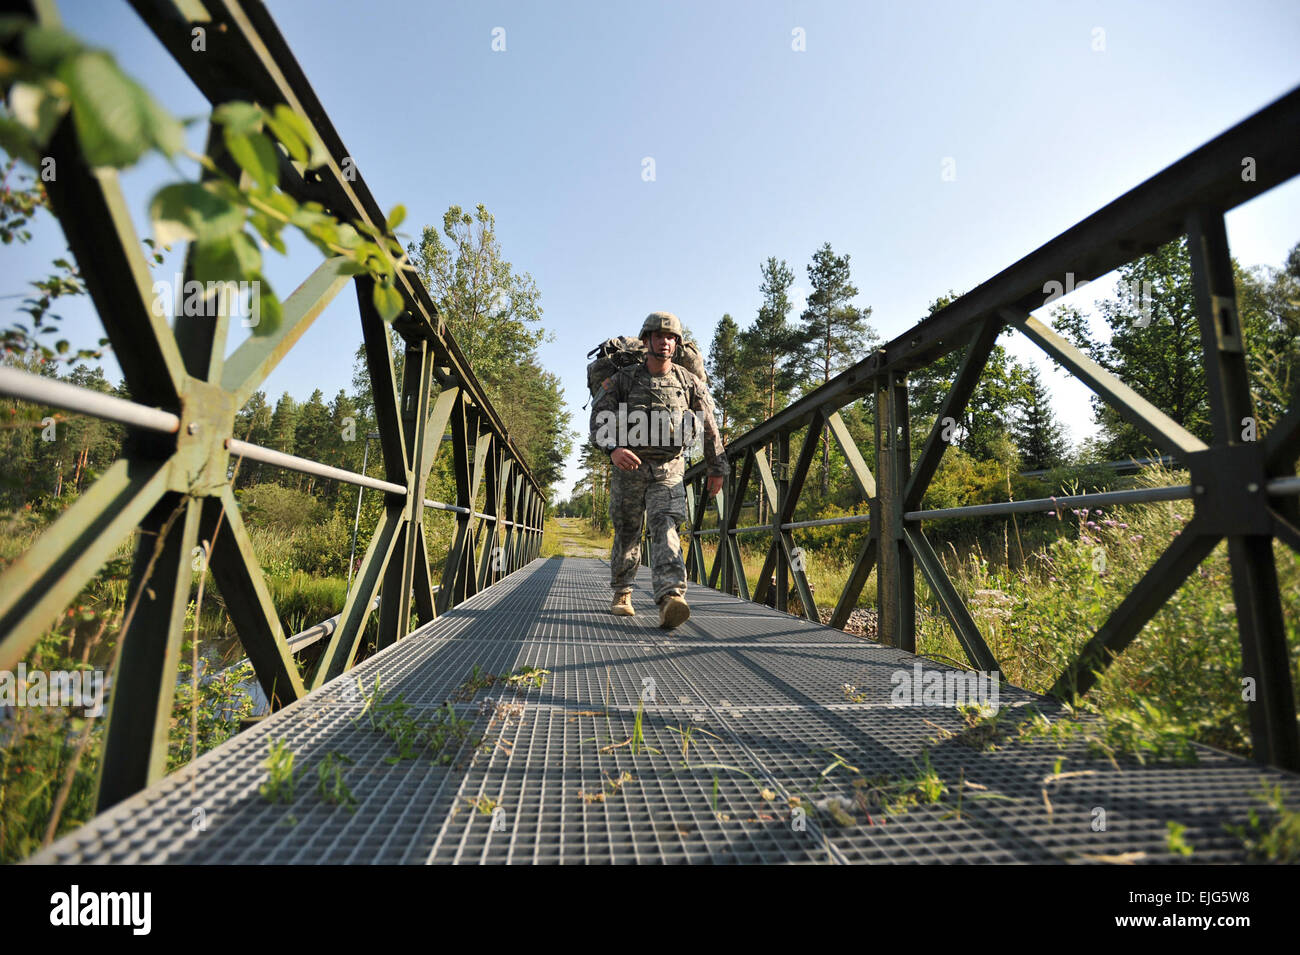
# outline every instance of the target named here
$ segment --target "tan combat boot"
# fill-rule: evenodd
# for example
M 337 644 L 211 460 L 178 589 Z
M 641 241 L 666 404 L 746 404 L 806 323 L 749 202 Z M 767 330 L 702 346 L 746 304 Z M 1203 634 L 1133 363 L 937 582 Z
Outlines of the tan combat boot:
M 678 627 L 689 618 L 690 612 L 688 604 L 680 595 L 668 595 L 659 603 L 660 615 L 659 626 L 664 629 L 672 629 Z
M 631 616 L 635 614 L 631 601 L 630 593 L 621 593 L 614 596 L 611 608 L 611 614 L 621 616 Z

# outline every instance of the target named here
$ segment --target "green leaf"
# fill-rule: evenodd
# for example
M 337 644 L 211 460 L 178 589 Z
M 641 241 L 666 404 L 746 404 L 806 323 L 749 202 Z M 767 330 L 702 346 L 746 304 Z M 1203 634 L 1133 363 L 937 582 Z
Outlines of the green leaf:
M 284 217 L 284 222 L 280 221 L 267 213 L 268 218 L 276 221 L 275 231 L 282 229 L 285 222 L 290 221 L 299 208 L 298 203 L 291 197 L 279 190 L 267 195 L 259 197 L 259 205 L 270 207 Z
M 224 133 L 225 144 L 231 155 L 245 172 L 261 187 L 269 191 L 279 185 L 278 161 L 279 152 L 269 138 L 260 132 L 254 132 L 250 134 L 236 134 L 227 129 Z
M 33 145 L 31 132 L 19 122 L 7 116 L 0 116 L 0 146 L 10 155 L 23 161 L 33 168 L 38 168 L 41 157 Z M 12 227 L 18 223 L 10 223 Z
M 85 49 L 83 44 L 73 35 L 62 28 L 31 24 L 25 32 L 23 42 L 25 53 L 33 65 L 43 70 L 50 70 L 56 67 L 68 56 Z
M 338 269 L 340 273 L 353 276 L 363 274 L 365 274 L 368 270 L 364 265 L 352 259 L 349 258 L 339 262 Z
M 402 313 L 404 306 L 402 296 L 389 282 L 379 282 L 374 285 L 373 301 L 376 309 L 385 322 L 390 322 Z
M 394 231 L 406 217 L 406 211 L 404 205 L 398 203 L 390 212 L 387 218 L 387 227 L 389 231 Z
M 280 327 L 283 317 L 281 303 L 262 274 L 259 273 L 253 277 L 252 297 L 250 303 L 251 322 L 254 336 L 270 335 Z
M 246 275 L 260 274 L 262 266 L 262 253 L 255 240 L 245 232 L 241 231 L 233 236 L 232 241 L 233 252 L 239 264 L 241 275 Z
M 180 124 L 154 102 L 147 92 L 123 74 L 109 55 L 101 52 L 85 52 L 67 59 L 59 67 L 58 76 L 68 87 L 76 129 L 88 162 L 93 166 L 125 167 L 131 165 L 152 145 L 165 152 L 177 149 L 183 140 Z
M 282 105 L 277 108 L 275 113 L 265 115 L 265 122 L 275 136 L 286 148 L 289 154 L 295 161 L 306 164 L 309 158 L 310 153 L 307 143 L 298 132 L 296 127 L 281 116 L 279 111 L 288 109 Z
M 334 225 L 335 221 L 331 215 L 308 208 L 308 203 L 290 215 L 290 223 L 305 232 L 309 232 L 317 227 Z
M 222 126 L 227 134 L 240 135 L 247 135 L 261 130 L 264 116 L 263 111 L 255 105 L 240 100 L 220 104 L 212 113 L 212 122 Z
M 158 243 L 168 245 L 175 240 L 212 239 L 230 236 L 242 230 L 244 222 L 244 210 L 212 192 L 199 183 L 177 183 L 164 187 L 155 194 L 150 205 L 150 214 Z
M 9 106 L 14 117 L 31 132 L 34 140 L 41 145 L 46 144 L 67 109 L 67 103 L 59 97 L 52 95 L 42 86 L 19 82 L 10 87 Z
M 274 109 L 272 120 L 281 126 L 287 127 L 301 140 L 308 152 L 306 162 L 307 168 L 315 168 L 328 162 L 329 156 L 312 126 L 306 120 L 284 104 L 277 104 Z
M 190 263 L 191 277 L 201 283 L 206 284 L 210 282 L 237 282 L 241 277 L 241 269 L 234 252 L 232 239 L 224 237 L 195 242 L 191 250 Z
M 287 253 L 287 248 L 280 235 L 281 226 L 280 222 L 261 212 L 254 212 L 249 216 L 249 221 L 266 242 L 270 246 L 282 255 Z
M 185 147 L 184 135 L 184 125 L 164 109 L 151 97 L 145 92 L 144 107 L 146 124 L 149 129 L 153 144 L 169 159 Z
M 356 249 L 362 241 L 360 236 L 354 227 L 346 223 L 341 223 L 338 228 L 338 243 L 344 248 L 351 250 Z
M 5 42 L 33 26 L 33 22 L 30 18 L 16 15 L 2 15 L 0 19 L 0 42 Z

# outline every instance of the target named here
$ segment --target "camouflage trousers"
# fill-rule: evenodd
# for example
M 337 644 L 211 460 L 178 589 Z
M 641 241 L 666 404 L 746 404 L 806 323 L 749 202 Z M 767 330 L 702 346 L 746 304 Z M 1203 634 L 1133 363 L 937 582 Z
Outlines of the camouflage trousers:
M 677 525 L 687 517 L 683 458 L 679 457 L 662 464 L 644 462 L 634 471 L 612 470 L 610 510 L 614 533 L 611 557 L 611 585 L 615 593 L 631 592 L 639 563 L 643 514 L 648 525 L 652 559 L 652 583 L 655 602 L 670 594 L 683 595 L 686 590 L 686 577 Z

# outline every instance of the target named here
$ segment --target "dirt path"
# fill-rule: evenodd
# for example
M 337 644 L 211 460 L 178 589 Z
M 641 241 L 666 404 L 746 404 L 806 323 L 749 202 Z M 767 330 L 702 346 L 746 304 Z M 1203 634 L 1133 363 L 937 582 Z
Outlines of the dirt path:
M 565 556 L 585 558 L 609 559 L 609 547 L 592 541 L 585 521 L 580 518 L 555 518 L 558 542 Z

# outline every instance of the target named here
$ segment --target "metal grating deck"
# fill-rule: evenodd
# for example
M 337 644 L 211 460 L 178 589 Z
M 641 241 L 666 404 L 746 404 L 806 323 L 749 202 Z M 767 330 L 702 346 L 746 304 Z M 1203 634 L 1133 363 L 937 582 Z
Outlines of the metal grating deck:
M 645 570 L 633 596 L 636 618 L 610 617 L 607 564 L 592 559 L 538 560 L 312 694 L 54 844 L 31 861 L 129 863 L 929 862 L 974 863 L 1106 861 L 1117 856 L 1148 862 L 1184 861 L 1168 849 L 1167 821 L 1184 824 L 1193 862 L 1246 861 L 1240 842 L 1223 828 L 1246 820 L 1264 785 L 1282 784 L 1289 805 L 1300 804 L 1300 779 L 1202 747 L 1196 767 L 1119 765 L 1088 756 L 1082 744 L 1014 743 L 986 753 L 940 735 L 966 728 L 953 708 L 890 705 L 891 674 L 916 662 L 908 654 L 703 588 L 691 588 L 692 618 L 670 636 L 658 630 Z M 377 674 L 387 695 L 401 695 L 422 719 L 451 699 L 475 665 L 492 674 L 532 664 L 552 671 L 544 686 L 521 691 L 495 686 L 453 705 L 484 742 L 460 747 L 445 767 L 428 756 L 399 760 L 390 740 L 356 720 Z M 896 786 L 924 756 L 949 789 L 942 801 L 891 814 L 874 807 L 835 822 L 826 800 L 853 797 L 864 779 L 887 777 Z M 268 744 L 282 738 L 294 752 L 298 781 L 292 803 L 275 805 L 259 794 Z M 332 752 L 349 757 L 344 780 L 360 802 L 353 813 L 317 795 L 316 767 Z M 1044 699 L 1003 687 L 1001 705 L 1032 704 L 1054 713 Z M 632 736 L 642 694 L 644 749 L 616 745 Z M 1063 756 L 1062 771 L 1083 773 L 1044 784 Z M 793 796 L 806 808 L 801 827 L 788 802 Z M 866 702 L 849 702 L 843 684 L 851 683 Z M 1105 811 L 1105 831 L 1094 830 L 1097 808 Z M 682 732 L 692 733 L 685 759 Z

